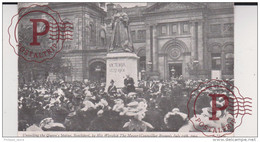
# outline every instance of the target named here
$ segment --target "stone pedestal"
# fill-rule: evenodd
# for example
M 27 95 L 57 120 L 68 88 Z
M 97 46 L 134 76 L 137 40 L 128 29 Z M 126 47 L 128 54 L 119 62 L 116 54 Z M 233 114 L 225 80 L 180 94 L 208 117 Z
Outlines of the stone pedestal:
M 110 81 L 113 79 L 115 81 L 115 85 L 117 88 L 121 88 L 124 87 L 124 79 L 125 79 L 127 74 L 134 79 L 135 85 L 135 86 L 139 85 L 137 84 L 138 78 L 138 59 L 139 57 L 134 53 L 108 53 L 106 59 L 106 80 L 107 88 L 110 84 Z

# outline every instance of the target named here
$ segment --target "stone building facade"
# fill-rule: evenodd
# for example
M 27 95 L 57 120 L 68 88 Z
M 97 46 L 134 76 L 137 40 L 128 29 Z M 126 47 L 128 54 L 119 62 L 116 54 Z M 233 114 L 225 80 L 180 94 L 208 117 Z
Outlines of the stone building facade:
M 221 74 L 220 78 L 233 78 L 234 62 L 234 18 L 233 3 L 148 3 L 148 6 L 141 7 L 125 8 L 124 10 L 129 16 L 131 20 L 131 31 L 135 49 L 137 54 L 140 58 L 139 72 L 145 69 L 146 76 L 149 78 L 157 78 L 166 80 L 173 76 L 177 77 L 181 75 L 185 78 L 211 78 L 216 71 Z
M 140 57 L 138 69 L 139 73 L 139 78 L 154 78 L 167 80 L 173 76 L 177 77 L 181 75 L 185 78 L 211 78 L 213 71 L 221 72 L 221 78 L 233 78 L 234 60 L 234 14 L 233 3 L 148 3 L 147 6 L 134 7 L 130 8 L 123 8 L 123 11 L 127 13 L 130 19 L 130 30 L 136 54 Z M 64 22 L 65 21 L 73 22 L 73 40 L 65 41 L 62 52 L 63 58 L 72 69 L 72 75 L 66 76 L 66 80 L 70 81 L 87 79 L 94 80 L 105 80 L 106 70 L 106 59 L 105 59 L 110 42 L 111 32 L 111 17 L 113 14 L 115 6 L 113 3 L 48 3 L 49 7 L 59 12 Z
M 58 11 L 64 22 L 68 21 L 73 23 L 73 40 L 65 41 L 64 46 L 62 51 L 63 59 L 67 61 L 66 65 L 72 67 L 72 72 L 70 76 L 66 76 L 66 80 L 71 81 L 87 79 L 94 80 L 104 80 L 106 73 L 106 62 L 105 58 L 107 53 L 107 30 L 105 22 L 106 13 L 103 8 L 102 3 L 49 3 L 48 6 L 54 10 Z

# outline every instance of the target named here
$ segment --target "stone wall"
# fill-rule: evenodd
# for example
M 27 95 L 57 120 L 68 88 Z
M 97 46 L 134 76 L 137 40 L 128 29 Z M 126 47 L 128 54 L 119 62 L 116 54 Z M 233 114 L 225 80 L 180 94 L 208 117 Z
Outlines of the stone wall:
M 182 63 L 182 74 L 185 78 L 208 77 L 212 68 L 211 61 L 211 52 L 221 52 L 221 60 L 223 76 L 228 77 L 232 77 L 233 73 L 227 71 L 225 65 L 226 61 L 225 57 L 227 53 L 234 53 L 234 35 L 232 30 L 234 25 L 234 17 L 232 4 L 228 3 L 209 3 L 201 5 L 190 3 L 170 3 L 171 5 L 163 4 L 166 6 L 154 7 L 136 7 L 137 11 L 136 16 L 133 12 L 135 8 L 127 9 L 123 9 L 127 12 L 130 12 L 130 32 L 135 30 L 135 40 L 133 44 L 136 53 L 146 57 L 146 73 L 161 79 L 165 79 L 169 78 L 169 63 Z M 64 21 L 68 21 L 73 23 L 73 40 L 65 41 L 63 50 L 64 58 L 70 60 L 73 70 L 71 80 L 82 80 L 89 77 L 89 66 L 94 61 L 102 60 L 105 64 L 105 56 L 109 47 L 112 30 L 110 20 L 104 21 L 112 17 L 106 17 L 106 12 L 93 3 L 49 3 L 51 8 L 59 12 Z M 198 60 L 199 68 L 195 71 L 189 71 L 188 64 Z M 145 40 L 141 41 L 138 38 L 138 31 L 145 30 Z M 188 32 L 184 34 L 182 30 L 184 23 L 188 24 Z M 166 34 L 161 35 L 162 25 L 166 25 Z M 177 33 L 173 33 L 173 24 L 176 24 Z M 179 49 L 181 54 L 179 57 L 173 57 L 178 55 Z M 142 54 L 143 50 L 145 50 L 145 54 Z M 197 71 L 201 74 L 196 74 Z

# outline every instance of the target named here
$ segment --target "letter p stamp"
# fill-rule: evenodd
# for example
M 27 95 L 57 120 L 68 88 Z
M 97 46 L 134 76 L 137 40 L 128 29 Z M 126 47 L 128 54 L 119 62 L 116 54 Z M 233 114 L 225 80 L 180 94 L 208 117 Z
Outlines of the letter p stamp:
M 246 115 L 251 115 L 252 99 L 248 97 L 244 97 L 240 94 L 239 89 L 229 82 L 221 80 L 212 80 L 200 83 L 197 88 L 192 91 L 189 99 L 187 105 L 188 113 L 188 117 L 192 126 L 193 124 L 194 131 L 198 131 L 202 132 L 205 136 L 212 137 L 220 137 L 232 134 L 242 123 L 243 117 Z
M 17 14 L 12 17 L 10 25 L 8 29 L 9 39 L 9 44 L 13 47 L 15 54 L 21 57 L 25 60 L 29 62 L 34 62 L 41 63 L 47 60 L 49 60 L 55 57 L 55 55 L 61 51 L 65 40 L 73 40 L 72 33 L 72 23 L 68 22 L 63 22 L 58 12 L 53 10 L 49 6 L 43 5 L 37 5 L 35 4 L 28 7 L 24 7 L 19 9 Z M 14 22 L 16 18 L 18 22 Z

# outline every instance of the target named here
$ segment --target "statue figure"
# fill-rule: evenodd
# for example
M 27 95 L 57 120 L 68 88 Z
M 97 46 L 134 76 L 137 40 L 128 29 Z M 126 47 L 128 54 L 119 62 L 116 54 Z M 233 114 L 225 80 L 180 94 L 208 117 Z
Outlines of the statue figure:
M 109 52 L 134 52 L 133 44 L 129 30 L 129 18 L 127 14 L 123 12 L 122 11 L 122 7 L 119 5 L 117 5 L 115 11 L 116 9 L 116 13 L 113 15 L 112 20 L 112 32 L 111 43 L 109 48 Z

